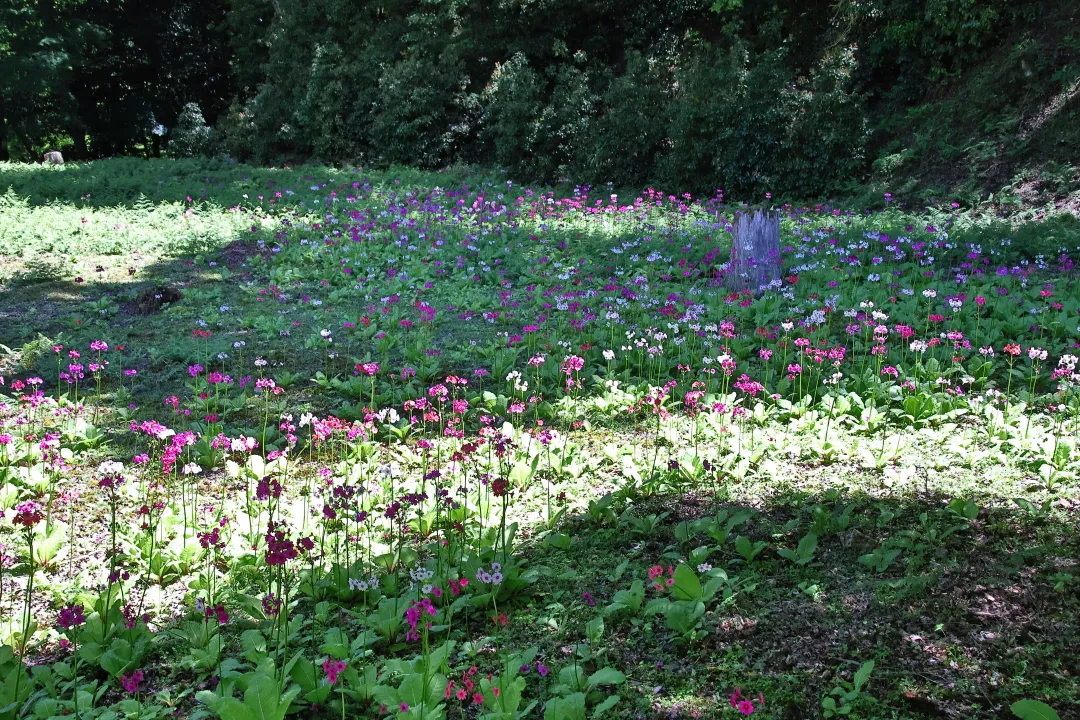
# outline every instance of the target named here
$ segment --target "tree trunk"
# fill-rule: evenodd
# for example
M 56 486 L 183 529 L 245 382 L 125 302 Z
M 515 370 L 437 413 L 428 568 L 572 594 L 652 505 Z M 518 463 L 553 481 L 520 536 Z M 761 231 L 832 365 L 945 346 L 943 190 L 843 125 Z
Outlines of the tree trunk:
M 9 153 L 5 98 L 0 93 L 0 161 L 8 161 L 10 158 Z
M 85 129 L 79 124 L 77 125 L 73 124 L 68 127 L 68 132 L 71 137 L 73 143 L 72 154 L 72 159 L 79 160 L 85 160 L 88 156 L 88 152 Z
M 752 213 L 741 213 L 735 218 L 731 256 L 726 273 L 727 286 L 732 290 L 758 292 L 779 281 L 782 269 L 779 236 L 779 213 L 757 210 Z

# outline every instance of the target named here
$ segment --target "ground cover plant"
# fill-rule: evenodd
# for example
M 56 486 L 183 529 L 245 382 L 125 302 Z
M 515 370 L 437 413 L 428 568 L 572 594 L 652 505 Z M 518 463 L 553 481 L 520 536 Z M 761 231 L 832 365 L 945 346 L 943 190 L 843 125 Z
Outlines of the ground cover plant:
M 306 167 L 272 171 L 221 163 L 112 161 L 53 168 L 1 165 L 0 275 L 0 506 L 6 515 L 0 530 L 0 718 L 448 718 L 739 717 L 792 718 L 1075 717 L 1080 714 L 1077 645 L 1080 297 L 1073 226 L 1064 218 L 1012 227 L 954 207 L 854 212 L 827 205 L 782 208 L 781 280 L 752 293 L 727 290 L 731 222 L 746 206 L 652 189 L 624 198 L 605 188 L 525 188 L 505 178 Z

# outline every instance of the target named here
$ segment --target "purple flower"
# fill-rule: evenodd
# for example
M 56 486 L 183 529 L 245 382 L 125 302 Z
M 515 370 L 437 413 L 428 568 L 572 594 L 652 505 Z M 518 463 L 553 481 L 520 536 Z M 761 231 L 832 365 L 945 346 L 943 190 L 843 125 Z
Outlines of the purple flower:
M 74 604 L 61 610 L 58 615 L 57 624 L 61 628 L 69 630 L 80 626 L 85 623 L 84 611 L 82 605 Z
M 129 675 L 121 675 L 121 685 L 125 691 L 131 694 L 138 692 L 140 683 L 142 682 L 144 677 L 141 670 L 137 670 Z

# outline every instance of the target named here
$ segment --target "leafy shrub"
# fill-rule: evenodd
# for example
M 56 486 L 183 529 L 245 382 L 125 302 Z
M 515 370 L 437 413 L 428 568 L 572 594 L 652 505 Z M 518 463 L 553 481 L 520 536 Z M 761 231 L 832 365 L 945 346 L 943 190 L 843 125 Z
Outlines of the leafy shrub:
M 355 147 L 344 134 L 343 124 L 347 114 L 348 84 L 347 69 L 343 51 L 335 42 L 317 46 L 311 65 L 309 80 L 305 93 L 296 112 L 297 122 L 306 138 L 310 138 L 312 149 L 317 156 L 329 159 L 338 159 L 344 154 L 355 154 Z
M 169 147 L 169 153 L 176 157 L 192 157 L 209 154 L 212 147 L 212 130 L 206 123 L 198 103 L 187 103 L 183 108 L 178 118 L 176 127 L 170 132 Z
M 580 169 L 587 176 L 599 181 L 616 180 L 621 183 L 644 185 L 655 176 L 657 165 L 669 146 L 668 120 L 673 82 L 670 70 L 658 59 L 646 57 L 639 52 L 628 53 L 626 72 L 612 80 L 599 101 L 600 113 L 591 125 L 586 146 L 587 150 Z
M 673 150 L 666 160 L 665 182 L 708 192 L 703 180 L 719 183 L 725 190 L 753 192 L 771 188 L 776 178 L 776 169 L 782 154 L 788 150 L 785 135 L 796 106 L 790 73 L 782 67 L 780 53 L 766 54 L 752 63 L 750 53 L 739 44 L 730 50 L 711 52 L 677 73 L 678 89 L 671 125 Z
M 384 163 L 414 164 L 424 167 L 440 167 L 450 162 L 452 154 L 450 126 L 453 122 L 452 114 L 461 86 L 465 85 L 460 62 L 451 52 L 434 58 L 415 55 L 409 56 L 386 68 L 379 79 L 375 102 L 376 106 L 370 130 L 372 146 Z
M 490 153 L 500 166 L 513 170 L 524 170 L 525 156 L 530 155 L 535 151 L 538 119 L 542 108 L 542 85 L 540 77 L 530 66 L 524 54 L 518 53 L 502 64 L 497 64 L 481 100 L 484 113 L 481 140 L 490 147 Z

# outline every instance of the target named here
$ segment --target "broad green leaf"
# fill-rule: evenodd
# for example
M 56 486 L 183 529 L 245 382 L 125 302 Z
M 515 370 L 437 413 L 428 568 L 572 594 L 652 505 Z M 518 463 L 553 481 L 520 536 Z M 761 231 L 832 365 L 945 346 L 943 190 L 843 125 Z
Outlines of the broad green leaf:
M 605 667 L 590 675 L 588 679 L 588 686 L 591 691 L 600 685 L 618 685 L 623 683 L 626 679 L 625 675 L 621 672 L 611 667 Z
M 244 695 L 244 702 L 253 717 L 259 720 L 282 720 L 288 707 L 287 702 L 282 705 L 282 696 L 280 686 L 276 679 L 262 673 L 257 673 L 252 676 Z
M 212 691 L 204 690 L 197 693 L 196 698 L 206 705 L 223 720 L 261 720 L 248 709 L 244 703 L 233 697 L 221 697 Z
M 545 538 L 546 544 L 558 549 L 569 549 L 571 545 L 571 540 L 570 536 L 562 533 L 550 533 Z
M 579 692 L 560 698 L 553 698 L 549 700 L 545 709 L 544 720 L 586 720 L 586 696 Z
M 602 717 L 605 713 L 616 705 L 621 699 L 618 695 L 607 696 L 605 700 L 595 707 L 591 716 L 592 720 L 596 720 Z
M 684 563 L 678 566 L 674 573 L 674 583 L 671 589 L 673 596 L 678 600 L 695 600 L 701 597 L 702 593 L 702 586 L 694 570 L 688 565 Z
M 327 630 L 324 639 L 324 643 L 321 647 L 321 652 L 325 653 L 339 660 L 345 660 L 349 655 L 349 650 L 350 644 L 347 636 L 342 629 L 334 627 Z
M 854 689 L 859 692 L 869 679 L 875 665 L 874 660 L 870 660 L 863 663 L 855 674 L 854 677 Z
M 804 558 L 811 556 L 816 550 L 818 542 L 818 537 L 814 532 L 810 532 L 801 539 L 797 549 L 799 555 Z
M 1031 699 L 1025 699 L 1013 703 L 1010 707 L 1011 712 L 1022 720 L 1060 720 L 1059 715 L 1050 706 L 1043 702 Z

